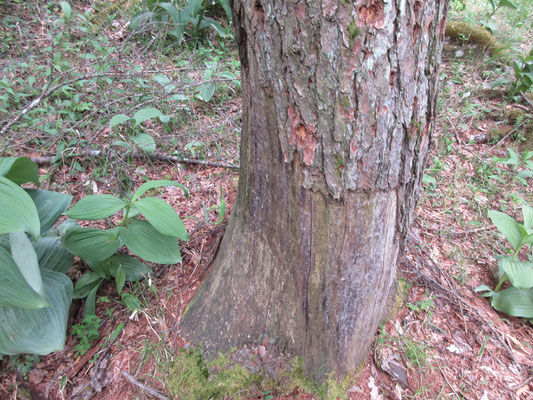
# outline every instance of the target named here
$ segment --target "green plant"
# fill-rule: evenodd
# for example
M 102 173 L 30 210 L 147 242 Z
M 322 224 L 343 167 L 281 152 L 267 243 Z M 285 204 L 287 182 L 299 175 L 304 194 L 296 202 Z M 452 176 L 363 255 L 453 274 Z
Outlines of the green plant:
M 19 355 L 10 356 L 9 361 L 9 365 L 14 368 L 23 375 L 24 379 L 27 379 L 27 373 L 32 369 L 34 365 L 40 362 L 40 357 L 35 355 L 27 354 L 17 354 Z
M 139 309 L 140 304 L 137 298 L 128 292 L 123 292 L 125 282 L 137 281 L 151 273 L 151 269 L 129 255 L 115 253 L 124 245 L 134 254 L 146 261 L 163 264 L 175 264 L 181 262 L 181 255 L 177 239 L 184 241 L 188 240 L 187 231 L 177 212 L 165 201 L 155 197 L 142 197 L 150 189 L 166 186 L 180 187 L 188 198 L 188 191 L 182 184 L 168 180 L 149 181 L 140 186 L 130 199 L 123 199 L 107 194 L 86 196 L 80 200 L 65 213 L 69 218 L 77 220 L 94 220 L 107 219 L 121 210 L 123 219 L 118 225 L 108 229 L 71 227 L 62 238 L 62 242 L 66 249 L 87 262 L 91 270 L 79 279 L 74 290 L 74 298 L 87 298 L 85 305 L 85 316 L 94 313 L 96 294 L 105 279 L 115 278 L 117 291 L 126 305 L 133 310 Z M 141 214 L 145 219 L 138 218 Z
M 511 95 L 515 101 L 519 101 L 522 93 L 530 91 L 533 87 L 533 48 L 526 54 L 518 54 L 512 63 L 512 65 L 514 72 L 514 80 L 507 78 L 502 78 L 498 79 L 491 84 L 493 88 L 501 85 L 505 85 L 509 86 Z
M 511 245 L 506 255 L 498 255 L 498 282 L 494 290 L 484 284 L 477 287 L 475 292 L 482 292 L 483 297 L 488 297 L 492 306 L 497 310 L 512 316 L 533 319 L 533 257 L 529 254 L 529 260 L 520 260 L 518 256 L 522 249 L 530 250 L 533 243 L 533 208 L 525 205 L 522 207 L 523 223 L 522 225 L 506 214 L 498 211 L 489 211 L 489 217 L 503 236 Z M 500 290 L 503 284 L 507 282 L 511 283 L 509 287 Z
M 52 231 L 52 227 L 61 214 L 67 209 L 71 201 L 71 196 L 45 190 L 23 188 L 19 185 L 30 183 L 39 184 L 38 170 L 36 164 L 26 157 L 0 158 L 0 238 L 0 314 L 0 354 L 13 355 L 23 353 L 43 355 L 60 350 L 64 347 L 67 322 L 72 295 L 72 282 L 65 273 L 72 265 L 73 257 L 62 247 L 58 235 Z
M 515 169 L 515 173 L 513 177 L 515 179 L 523 185 L 528 186 L 527 179 L 533 177 L 533 151 L 530 151 L 519 154 L 510 148 L 508 149 L 509 157 L 506 158 L 494 157 L 493 156 L 492 161 L 506 165 L 508 165 Z M 502 183 L 505 183 L 498 176 L 492 175 L 491 177 L 498 180 Z
M 146 0 L 145 9 L 133 17 L 130 22 L 130 30 L 135 31 L 153 24 L 156 29 L 164 31 L 166 35 L 173 37 L 180 44 L 186 36 L 197 38 L 202 35 L 205 30 L 209 28 L 214 30 L 221 37 L 225 37 L 229 34 L 228 30 L 223 27 L 215 20 L 207 16 L 209 4 L 219 5 L 223 8 L 229 22 L 231 21 L 231 9 L 228 0 L 189 0 L 184 8 L 180 9 L 174 1 Z
M 491 18 L 500 8 L 504 8 L 504 7 L 516 10 L 517 9 L 517 5 L 511 1 L 509 0 L 487 0 L 487 1 L 491 7 L 492 11 L 490 15 Z
M 74 357 L 83 356 L 91 347 L 93 342 L 99 338 L 99 331 L 100 325 L 102 320 L 93 314 L 85 316 L 81 323 L 73 325 L 72 328 L 71 335 L 76 336 L 79 342 L 74 348 Z
M 112 128 L 116 126 L 131 122 L 133 122 L 133 133 L 131 137 L 132 143 L 129 143 L 123 140 L 118 140 L 112 143 L 114 145 L 124 147 L 130 149 L 135 145 L 143 151 L 149 154 L 153 154 L 155 152 L 156 146 L 154 139 L 148 134 L 142 131 L 141 123 L 142 123 L 148 120 L 158 118 L 163 123 L 168 123 L 170 117 L 162 114 L 158 109 L 151 107 L 147 108 L 144 108 L 136 112 L 133 117 L 123 114 L 118 114 L 111 118 L 109 122 L 109 127 Z

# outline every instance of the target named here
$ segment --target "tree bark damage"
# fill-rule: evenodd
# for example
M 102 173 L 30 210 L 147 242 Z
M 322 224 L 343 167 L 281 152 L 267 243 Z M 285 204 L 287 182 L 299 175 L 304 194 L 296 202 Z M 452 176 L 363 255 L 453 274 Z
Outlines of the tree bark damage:
M 184 336 L 201 345 L 209 357 L 249 342 L 274 344 L 302 356 L 307 370 L 318 380 L 333 372 L 339 376 L 355 370 L 366 357 L 385 306 L 395 275 L 398 256 L 412 221 L 434 122 L 440 58 L 448 0 L 325 0 L 319 1 L 233 0 L 234 21 L 241 61 L 244 110 L 241 149 L 241 172 L 237 199 L 215 265 L 181 321 Z

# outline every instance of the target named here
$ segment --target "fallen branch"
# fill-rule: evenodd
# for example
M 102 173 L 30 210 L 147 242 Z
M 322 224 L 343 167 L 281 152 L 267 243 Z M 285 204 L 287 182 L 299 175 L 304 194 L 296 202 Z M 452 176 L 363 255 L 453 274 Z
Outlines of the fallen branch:
M 145 385 L 140 382 L 134 377 L 126 372 L 122 371 L 121 374 L 123 376 L 131 383 L 147 393 L 161 400 L 169 400 L 169 399 L 160 393 L 160 392 Z
M 228 162 L 215 162 L 211 161 L 187 158 L 176 156 L 172 156 L 161 154 L 149 154 L 141 152 L 127 152 L 120 155 L 131 157 L 137 159 L 145 159 L 170 162 L 184 164 L 194 164 L 215 167 L 227 168 L 229 169 L 238 170 L 239 166 L 233 164 Z M 78 156 L 85 157 L 96 157 L 105 156 L 106 152 L 99 150 L 81 150 L 68 155 L 63 155 L 66 157 L 74 157 Z M 57 156 L 44 156 L 40 157 L 31 157 L 32 161 L 39 165 L 47 165 L 52 163 L 56 160 Z

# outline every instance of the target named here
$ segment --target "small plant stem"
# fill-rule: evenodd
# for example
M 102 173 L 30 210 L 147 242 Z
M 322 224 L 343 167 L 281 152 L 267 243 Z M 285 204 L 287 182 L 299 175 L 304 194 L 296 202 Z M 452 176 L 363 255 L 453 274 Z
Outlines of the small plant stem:
M 507 279 L 507 275 L 504 273 L 500 279 L 497 285 L 494 290 L 494 292 L 497 292 L 501 286 Z

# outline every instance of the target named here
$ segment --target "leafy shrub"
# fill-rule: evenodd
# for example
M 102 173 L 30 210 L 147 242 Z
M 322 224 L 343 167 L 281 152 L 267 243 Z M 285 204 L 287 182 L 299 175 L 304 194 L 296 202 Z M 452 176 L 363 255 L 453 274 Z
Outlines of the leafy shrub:
M 508 215 L 498 211 L 489 211 L 489 217 L 503 236 L 512 246 L 507 255 L 498 255 L 498 273 L 499 281 L 493 291 L 486 285 L 481 285 L 476 288 L 476 292 L 483 292 L 482 296 L 490 298 L 491 305 L 497 310 L 512 316 L 521 317 L 533 320 L 533 257 L 529 255 L 529 260 L 518 260 L 518 254 L 522 248 L 531 249 L 533 242 L 533 207 L 523 206 L 522 210 L 523 216 L 523 224 L 518 223 Z M 499 290 L 506 281 L 510 283 L 509 287 Z
M 130 199 L 123 199 L 107 194 L 85 196 L 66 212 L 66 216 L 76 220 L 96 220 L 108 218 L 118 212 L 122 211 L 122 220 L 118 226 L 108 229 L 72 227 L 62 238 L 62 243 L 69 251 L 87 262 L 91 270 L 79 279 L 74 290 L 74 298 L 87 298 L 84 313 L 88 315 L 94 313 L 96 294 L 105 279 L 115 278 L 117 290 L 128 307 L 133 310 L 138 308 L 138 300 L 131 294 L 122 292 L 125 281 L 137 281 L 151 272 L 150 268 L 132 257 L 124 254 L 114 255 L 124 245 L 134 254 L 146 261 L 163 264 L 173 264 L 181 262 L 181 255 L 177 239 L 184 241 L 188 240 L 186 228 L 175 210 L 165 201 L 155 197 L 142 197 L 148 190 L 164 186 L 176 186 L 181 188 L 188 197 L 188 190 L 180 183 L 168 180 L 159 180 L 145 183 L 139 187 Z M 145 219 L 138 218 L 141 214 Z
M 184 8 L 179 9 L 175 1 L 146 0 L 145 5 L 145 9 L 134 16 L 130 22 L 130 28 L 133 32 L 145 28 L 150 25 L 172 37 L 180 44 L 186 36 L 197 38 L 201 36 L 208 28 L 213 30 L 221 37 L 226 37 L 229 33 L 227 29 L 223 27 L 215 20 L 207 16 L 209 5 L 213 4 L 221 6 L 226 14 L 228 21 L 231 21 L 231 10 L 228 0 L 189 0 Z
M 129 255 L 114 253 L 123 245 L 145 260 L 158 263 L 176 263 L 182 261 L 177 240 L 187 240 L 187 231 L 178 215 L 170 205 L 160 199 L 152 197 L 142 197 L 148 190 L 163 186 L 178 186 L 188 195 L 187 190 L 179 183 L 165 180 L 148 182 L 140 186 L 129 200 L 123 200 L 111 195 L 86 196 L 65 213 L 71 218 L 82 220 L 93 220 L 106 218 L 120 210 L 124 211 L 121 225 L 110 229 L 82 228 L 71 220 L 65 222 L 54 232 L 53 227 L 57 220 L 69 207 L 73 196 L 45 190 L 22 188 L 22 184 L 30 183 L 39 184 L 38 169 L 35 163 L 25 157 L 0 158 L 0 258 L 0 354 L 13 355 L 23 353 L 43 355 L 64 349 L 69 307 L 73 298 L 87 298 L 85 313 L 86 317 L 94 314 L 95 294 L 105 279 L 115 278 L 117 291 L 126 305 L 133 310 L 138 308 L 140 303 L 133 295 L 124 291 L 125 282 L 139 280 L 152 271 L 147 266 Z M 73 253 L 86 261 L 92 270 L 79 279 L 74 290 L 71 280 L 66 274 L 74 262 Z M 142 214 L 147 220 L 138 219 Z
M 533 87 L 533 49 L 527 54 L 517 55 L 515 59 L 512 63 L 512 65 L 514 72 L 514 80 L 507 78 L 501 78 L 492 83 L 492 88 L 502 85 L 506 85 L 509 87 L 511 95 L 515 101 L 520 101 L 520 94 L 530 91 Z

